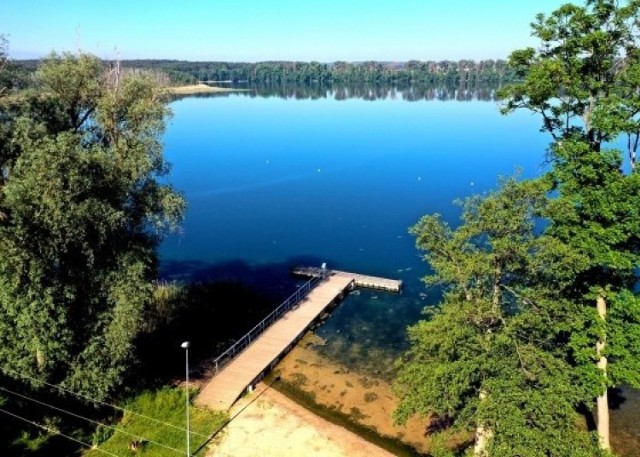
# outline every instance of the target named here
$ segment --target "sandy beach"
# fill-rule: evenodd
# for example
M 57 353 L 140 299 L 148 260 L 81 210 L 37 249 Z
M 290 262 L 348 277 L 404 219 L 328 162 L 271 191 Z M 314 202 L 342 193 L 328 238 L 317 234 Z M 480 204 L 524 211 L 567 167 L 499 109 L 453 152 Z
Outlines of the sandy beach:
M 243 89 L 236 89 L 211 86 L 204 84 L 196 84 L 192 85 L 180 86 L 172 87 L 168 87 L 167 89 L 169 93 L 177 95 L 187 95 L 205 93 L 230 92 L 238 91 Z
M 249 457 L 315 456 L 332 457 L 382 457 L 395 455 L 352 432 L 320 417 L 276 390 L 269 383 L 259 383 L 254 391 L 240 399 L 230 410 L 231 421 L 217 438 L 208 457 L 218 456 Z M 426 420 L 412 419 L 404 427 L 393 424 L 392 413 L 396 405 L 396 400 L 388 383 L 353 372 L 333 363 L 319 355 L 313 348 L 323 341 L 310 333 L 274 368 L 281 381 L 313 396 L 316 403 L 348 416 L 351 421 L 375 431 L 379 435 L 398 440 L 413 447 L 420 452 L 428 451 L 428 439 L 425 434 L 427 424 Z
M 339 426 L 333 424 L 317 416 L 273 389 L 266 384 L 262 383 L 257 386 L 255 391 L 238 402 L 231 410 L 232 420 L 226 427 L 207 457 L 281 457 L 285 456 L 324 457 L 392 457 L 393 455 Z

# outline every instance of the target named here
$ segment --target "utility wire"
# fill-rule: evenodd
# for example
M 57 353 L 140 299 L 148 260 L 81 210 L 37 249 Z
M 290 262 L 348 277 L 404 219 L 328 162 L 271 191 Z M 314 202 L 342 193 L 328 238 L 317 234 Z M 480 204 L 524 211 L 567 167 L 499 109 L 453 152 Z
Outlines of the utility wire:
M 184 450 L 180 450 L 155 441 L 143 436 L 133 434 L 110 425 L 88 418 L 66 410 L 30 397 L 10 390 L 0 386 L 0 390 L 33 402 L 50 408 L 90 422 L 95 424 L 104 426 L 114 430 L 115 431 L 134 438 L 140 439 L 159 446 L 176 452 L 180 454 L 184 454 Z
M 90 401 L 101 405 L 108 406 L 120 411 L 129 413 L 136 416 L 141 417 L 166 426 L 185 432 L 187 431 L 185 428 L 150 417 L 122 407 L 95 399 L 80 393 L 74 392 L 63 387 L 46 382 L 15 371 L 0 367 L 0 369 L 10 376 L 19 376 L 37 383 L 43 384 L 47 386 L 58 390 Z M 209 435 L 203 434 L 190 430 L 190 434 L 199 436 L 208 439 Z
M 89 448 L 103 453 L 115 457 L 119 457 L 118 455 L 91 445 L 85 442 L 72 437 L 65 434 L 54 429 L 38 423 L 32 421 L 23 417 L 0 408 L 0 412 L 4 413 L 8 415 L 23 421 L 54 434 L 59 435 L 77 443 Z

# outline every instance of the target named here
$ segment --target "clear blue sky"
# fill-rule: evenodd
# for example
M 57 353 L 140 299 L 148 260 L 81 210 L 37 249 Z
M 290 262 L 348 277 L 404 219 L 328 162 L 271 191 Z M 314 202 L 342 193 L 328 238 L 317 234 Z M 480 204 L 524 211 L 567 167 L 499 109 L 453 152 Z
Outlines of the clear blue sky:
M 529 25 L 538 12 L 549 13 L 566 1 L 559 0 L 229 0 L 0 0 L 0 33 L 8 36 L 11 56 L 15 58 L 39 57 L 53 51 L 84 51 L 106 58 L 164 58 L 192 60 L 234 61 L 289 60 L 330 62 L 338 60 L 354 61 L 369 60 L 387 61 L 504 58 L 514 49 L 537 44 L 531 39 Z

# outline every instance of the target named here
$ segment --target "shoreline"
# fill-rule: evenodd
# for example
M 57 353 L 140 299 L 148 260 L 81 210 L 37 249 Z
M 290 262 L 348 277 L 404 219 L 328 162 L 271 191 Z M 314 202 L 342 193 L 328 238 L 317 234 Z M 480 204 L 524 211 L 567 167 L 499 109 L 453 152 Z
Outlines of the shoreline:
M 181 86 L 175 86 L 167 87 L 168 92 L 173 95 L 188 95 L 208 93 L 236 92 L 246 91 L 247 89 L 226 88 L 217 86 L 210 86 L 202 83 L 200 84 L 189 85 Z
M 287 452 L 283 455 L 303 455 L 311 457 L 382 457 L 395 456 L 412 457 L 429 455 L 430 443 L 427 419 L 411 418 L 404 427 L 393 424 L 392 413 L 397 403 L 390 383 L 380 378 L 356 372 L 318 353 L 316 348 L 324 344 L 323 339 L 310 331 L 298 343 L 251 392 L 241 397 L 231 410 L 231 420 L 216 439 L 207 457 L 219 456 L 248 457 L 282 457 L 284 445 Z M 615 410 L 611 422 L 621 424 L 622 415 L 626 415 L 626 427 L 616 426 L 611 442 L 622 457 L 636 455 L 640 448 L 637 431 L 630 423 L 636 423 L 639 411 L 630 404 L 623 409 Z M 640 401 L 640 393 L 634 391 L 628 398 L 632 404 Z M 454 446 L 466 437 L 457 436 L 448 443 Z
M 425 418 L 411 417 L 405 425 L 396 425 L 393 420 L 393 412 L 397 405 L 397 400 L 391 384 L 380 377 L 355 371 L 319 353 L 317 348 L 327 343 L 313 331 L 309 331 L 287 355 L 274 367 L 273 376 L 280 376 L 281 384 L 277 389 L 314 413 L 326 416 L 329 420 L 353 431 L 364 439 L 393 450 L 401 455 L 428 455 L 430 448 L 430 440 L 426 432 L 430 421 Z
M 209 456 L 223 456 L 246 457 L 259 455 L 265 457 L 281 457 L 283 442 L 287 443 L 287 455 L 301 455 L 329 457 L 386 457 L 391 456 L 418 457 L 428 454 L 430 440 L 426 433 L 428 419 L 412 418 L 403 426 L 393 424 L 392 413 L 397 403 L 390 384 L 384 380 L 353 371 L 321 355 L 314 348 L 325 343 L 310 330 L 252 391 L 243 395 L 230 410 L 231 419 L 216 439 Z M 260 441 L 249 444 L 252 436 L 260 436 Z
M 252 392 L 239 400 L 232 408 L 230 412 L 231 419 L 206 455 L 208 457 L 220 456 L 225 457 L 281 457 L 285 455 L 313 457 L 395 457 L 393 454 L 350 431 L 319 416 L 273 388 L 271 384 L 260 382 Z

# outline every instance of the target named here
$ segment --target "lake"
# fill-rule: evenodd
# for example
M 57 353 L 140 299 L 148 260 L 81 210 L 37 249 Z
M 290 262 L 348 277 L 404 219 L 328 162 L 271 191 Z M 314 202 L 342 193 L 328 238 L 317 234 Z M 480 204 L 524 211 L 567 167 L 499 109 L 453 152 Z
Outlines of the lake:
M 284 300 L 300 282 L 286 274 L 291 266 L 302 264 L 320 266 L 324 261 L 331 268 L 404 280 L 403 294 L 397 295 L 362 290 L 347 297 L 315 332 L 327 341 L 319 352 L 352 368 L 390 379 L 393 359 L 406 347 L 405 328 L 420 318 L 422 308 L 438 299 L 437 291 L 428 291 L 419 279 L 429 272 L 407 230 L 424 214 L 438 213 L 455 225 L 460 210 L 452 201 L 496 188 L 498 176 L 512 176 L 517 170 L 523 178 L 538 176 L 544 169 L 545 150 L 551 138 L 539 132 L 539 118 L 523 111 L 503 117 L 496 102 L 465 97 L 465 101 L 404 97 L 399 91 L 388 91 L 373 97 L 348 98 L 333 92 L 312 99 L 289 96 L 256 96 L 250 92 L 210 97 L 188 97 L 170 103 L 173 114 L 164 138 L 166 157 L 173 165 L 169 181 L 187 197 L 188 209 L 181 233 L 168 238 L 160 248 L 164 275 L 171 278 L 238 279 Z M 346 344 L 357 342 L 362 349 L 357 353 L 343 350 Z
M 185 194 L 189 206 L 182 232 L 163 243 L 161 255 L 165 264 L 172 263 L 172 272 L 194 273 L 219 275 L 226 265 L 225 278 L 242 269 L 242 280 L 257 281 L 260 288 L 272 288 L 284 298 L 292 287 L 285 270 L 298 263 L 320 266 L 323 261 L 331 268 L 404 280 L 405 286 L 401 298 L 363 292 L 338 308 L 321 331 L 327 333 L 338 331 L 346 338 L 361 334 L 363 326 L 371 330 L 370 344 L 394 352 L 403 347 L 405 327 L 419 318 L 422 308 L 430 299 L 419 279 L 428 272 L 407 230 L 423 215 L 438 212 L 455 224 L 459 209 L 453 200 L 495 188 L 499 175 L 511 175 L 520 167 L 525 178 L 540 174 L 548 139 L 537 131 L 537 120 L 526 112 L 503 117 L 496 102 L 476 101 L 407 101 L 398 96 L 373 101 L 360 99 L 256 97 L 238 94 L 222 97 L 186 98 L 171 104 L 174 115 L 165 136 L 166 157 L 173 165 L 170 181 Z M 383 330 L 366 322 L 385 322 Z M 261 275 L 276 284 L 261 284 Z

